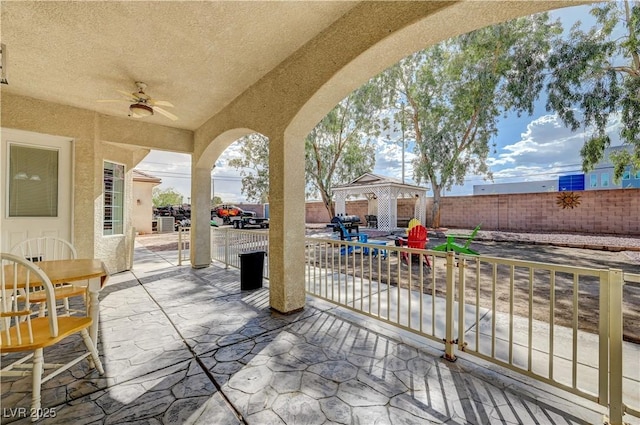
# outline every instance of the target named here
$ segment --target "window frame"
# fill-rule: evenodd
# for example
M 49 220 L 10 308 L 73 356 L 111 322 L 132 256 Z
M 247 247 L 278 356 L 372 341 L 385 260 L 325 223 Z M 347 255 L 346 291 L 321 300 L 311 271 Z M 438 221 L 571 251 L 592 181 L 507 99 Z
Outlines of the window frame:
M 58 218 L 60 213 L 59 208 L 60 154 L 60 149 L 24 143 L 8 141 L 7 145 L 6 176 L 7 180 L 6 209 L 4 213 L 5 217 L 18 219 L 31 218 L 37 219 Z M 18 149 L 43 151 L 48 153 L 50 158 L 44 162 L 49 162 L 49 168 L 53 174 L 46 174 L 47 167 L 42 169 L 42 164 L 35 163 L 41 168 L 36 167 L 27 162 L 17 169 L 13 169 L 19 162 L 13 160 L 14 156 L 20 153 Z M 30 193 L 42 202 L 47 201 L 48 207 L 36 208 L 26 206 L 21 209 L 19 195 L 26 193 L 28 198 Z M 26 184 L 26 187 L 20 188 L 20 184 Z M 39 162 L 46 158 L 42 157 Z M 52 160 L 54 164 L 50 165 Z
M 125 178 L 126 172 L 126 165 L 114 161 L 104 160 L 103 163 L 103 211 L 102 224 L 103 236 L 119 236 L 124 235 Z M 107 171 L 111 172 L 108 178 Z M 110 188 L 107 187 L 110 180 Z M 107 168 L 109 164 L 112 168 Z

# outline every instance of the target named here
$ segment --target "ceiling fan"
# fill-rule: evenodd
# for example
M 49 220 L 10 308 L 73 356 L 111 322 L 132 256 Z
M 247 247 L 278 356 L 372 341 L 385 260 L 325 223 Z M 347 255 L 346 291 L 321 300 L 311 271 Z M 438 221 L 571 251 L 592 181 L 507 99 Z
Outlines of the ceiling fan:
M 137 91 L 131 93 L 121 90 L 116 90 L 127 98 L 123 99 L 108 99 L 98 100 L 97 102 L 103 103 L 116 102 L 125 102 L 130 103 L 129 110 L 129 117 L 142 118 L 154 115 L 155 111 L 174 121 L 178 119 L 178 117 L 162 108 L 159 106 L 169 107 L 173 107 L 174 105 L 167 101 L 159 100 L 155 100 L 145 93 L 147 86 L 144 82 L 135 82 L 137 89 Z

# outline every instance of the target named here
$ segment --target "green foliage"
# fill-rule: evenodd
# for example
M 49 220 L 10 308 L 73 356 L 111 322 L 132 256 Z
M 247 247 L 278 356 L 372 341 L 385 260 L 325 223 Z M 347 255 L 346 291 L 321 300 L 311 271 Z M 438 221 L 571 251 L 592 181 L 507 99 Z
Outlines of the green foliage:
M 330 215 L 335 215 L 331 201 L 333 185 L 351 181 L 360 175 L 373 169 L 375 162 L 375 139 L 379 134 L 383 121 L 377 118 L 380 102 L 380 93 L 373 85 L 364 85 L 339 103 L 311 132 L 305 140 L 307 193 L 310 197 L 320 195 Z M 268 201 L 269 174 L 268 159 L 268 139 L 258 134 L 252 134 L 241 139 L 241 157 L 230 160 L 229 165 L 241 170 L 242 180 L 242 192 L 248 200 L 263 203 Z
M 379 119 L 381 99 L 379 90 L 373 84 L 365 84 L 340 102 L 336 107 L 327 114 L 305 139 L 307 192 L 308 196 L 320 196 L 330 216 L 335 216 L 332 200 L 332 189 L 335 185 L 347 183 L 364 173 L 372 170 L 375 164 L 375 141 L 384 125 L 384 120 Z
M 540 14 L 485 28 L 453 38 L 407 57 L 381 74 L 376 80 L 388 108 L 397 111 L 394 117 L 415 141 L 414 177 L 419 182 L 430 182 L 434 195 L 433 226 L 439 226 L 439 200 L 442 189 L 450 189 L 453 184 L 462 184 L 467 173 L 471 173 L 493 177 L 486 163 L 492 138 L 497 134 L 497 120 L 508 111 L 533 112 L 533 103 L 543 88 L 546 53 L 550 48 L 550 38 L 560 32 L 559 24 L 550 23 L 547 14 Z
M 589 171 L 603 158 L 605 148 L 610 145 L 610 139 L 607 135 L 607 124 L 611 114 L 619 114 L 621 122 L 620 136 L 623 142 L 634 147 L 636 155 L 640 150 L 640 3 L 625 1 L 596 4 L 591 11 L 597 22 L 596 26 L 584 32 L 576 23 L 567 38 L 559 39 L 549 59 L 550 76 L 547 87 L 548 93 L 547 110 L 556 112 L 566 126 L 575 131 L 581 128 L 590 133 L 582 151 L 584 172 Z M 627 165 L 632 163 L 632 155 L 613 156 L 615 172 L 614 179 L 618 181 Z M 620 34 L 621 25 L 624 33 Z
M 217 196 L 214 196 L 213 201 L 212 199 L 211 206 L 216 206 L 224 203 L 221 197 Z
M 182 204 L 183 200 L 183 196 L 172 188 L 162 189 L 158 187 L 154 187 L 152 191 L 152 200 L 154 207 L 157 207 L 173 205 L 178 205 Z
M 229 165 L 241 170 L 240 173 L 242 177 L 242 192 L 250 202 L 267 203 L 269 192 L 269 169 L 268 165 L 269 155 L 269 139 L 260 134 L 256 133 L 244 137 L 240 139 L 240 152 L 242 156 L 229 161 Z

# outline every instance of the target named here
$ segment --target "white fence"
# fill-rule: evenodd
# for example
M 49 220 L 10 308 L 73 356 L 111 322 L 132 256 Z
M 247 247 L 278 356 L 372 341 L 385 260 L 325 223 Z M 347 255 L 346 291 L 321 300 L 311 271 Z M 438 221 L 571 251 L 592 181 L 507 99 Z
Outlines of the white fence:
M 213 260 L 223 263 L 228 267 L 240 268 L 240 254 L 258 251 L 264 251 L 268 258 L 268 231 L 264 230 L 239 230 L 225 227 L 223 228 L 211 228 L 211 255 Z M 268 259 L 264 260 L 263 277 L 269 279 L 269 272 Z
M 370 243 L 349 242 L 331 239 L 306 238 L 306 290 L 309 294 L 420 335 L 443 344 L 444 357 L 453 360 L 462 352 L 497 364 L 515 372 L 557 387 L 609 408 L 609 424 L 622 424 L 624 414 L 640 417 L 640 369 L 636 360 L 640 357 L 640 345 L 623 341 L 623 299 L 637 297 L 640 275 L 609 269 L 584 268 L 480 256 L 454 256 L 454 254 L 382 245 L 381 241 Z M 212 258 L 232 267 L 240 267 L 239 253 L 260 250 L 268 252 L 268 232 L 212 228 Z M 268 278 L 268 260 L 263 275 Z

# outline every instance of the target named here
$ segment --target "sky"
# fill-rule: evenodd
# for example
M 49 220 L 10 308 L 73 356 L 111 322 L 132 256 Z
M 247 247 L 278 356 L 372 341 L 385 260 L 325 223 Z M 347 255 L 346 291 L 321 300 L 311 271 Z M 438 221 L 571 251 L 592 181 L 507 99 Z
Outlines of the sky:
M 561 123 L 556 115 L 546 113 L 543 99 L 537 103 L 533 115 L 518 117 L 514 114 L 500 120 L 497 135 L 493 141 L 496 145 L 496 152 L 489 155 L 488 164 L 493 174 L 493 183 L 555 179 L 560 175 L 581 173 L 580 150 L 587 136 L 582 132 L 572 132 Z M 190 155 L 158 151 L 153 151 L 135 168 L 163 179 L 159 189 L 171 188 L 183 195 L 183 202 L 190 202 L 190 178 L 191 160 Z M 228 165 L 230 159 L 240 155 L 237 141 L 227 148 L 217 161 L 212 176 L 215 195 L 227 203 L 237 203 L 247 201 L 241 192 L 241 180 L 240 171 Z M 402 154 L 401 143 L 389 143 L 384 137 L 378 140 L 375 167 L 373 173 L 402 179 Z M 593 21 L 588 12 L 588 5 L 551 12 L 552 18 L 560 18 L 565 28 L 569 27 L 577 18 L 590 26 Z M 468 175 L 463 186 L 455 186 L 443 195 L 450 196 L 473 195 L 473 185 L 492 183 L 481 176 Z M 407 144 L 404 157 L 406 183 L 414 183 L 411 162 L 414 157 L 411 144 Z M 618 120 L 614 117 L 610 122 L 612 145 L 618 144 L 617 128 Z

